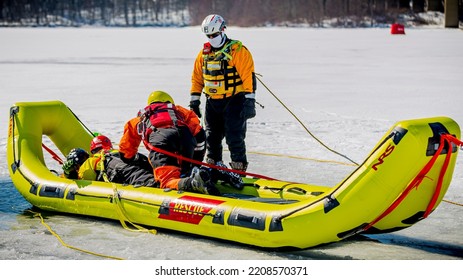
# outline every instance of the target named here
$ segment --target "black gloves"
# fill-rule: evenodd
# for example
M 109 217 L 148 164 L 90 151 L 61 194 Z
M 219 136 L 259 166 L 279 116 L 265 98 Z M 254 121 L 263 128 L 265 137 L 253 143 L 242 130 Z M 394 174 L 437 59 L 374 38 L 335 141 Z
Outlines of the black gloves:
M 244 99 L 243 106 L 241 114 L 241 117 L 248 119 L 252 118 L 256 116 L 255 102 L 255 98 L 253 98 L 245 97 Z
M 224 170 L 215 168 L 211 168 L 211 179 L 213 182 L 217 182 L 219 180 L 235 188 L 240 190 L 244 188 L 242 177 L 238 174 L 231 171 Z M 228 168 L 222 161 L 220 161 L 216 163 L 217 166 L 229 169 Z
M 191 100 L 189 106 L 191 110 L 193 110 L 198 117 L 199 118 L 201 118 L 202 117 L 200 109 L 200 104 L 201 104 L 200 100 Z

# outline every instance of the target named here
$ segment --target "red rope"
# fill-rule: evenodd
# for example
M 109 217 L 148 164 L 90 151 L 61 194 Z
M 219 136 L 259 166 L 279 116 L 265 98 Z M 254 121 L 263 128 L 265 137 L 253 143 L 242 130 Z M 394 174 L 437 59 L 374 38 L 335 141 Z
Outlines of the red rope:
M 227 168 L 206 163 L 185 157 L 156 147 L 148 143 L 145 143 L 149 148 L 157 152 L 168 155 L 169 156 L 177 158 L 177 159 L 186 161 L 199 165 L 203 165 L 208 167 L 217 169 L 236 173 L 242 175 L 246 176 L 247 175 L 257 178 L 271 180 L 276 180 L 276 179 L 269 177 L 263 175 L 236 170 Z M 59 162 L 61 164 L 63 164 L 63 160 L 54 152 L 44 144 L 42 142 L 42 147 L 51 154 L 52 158 Z
M 449 148 L 439 176 L 437 184 L 436 189 L 429 203 L 423 216 L 425 219 L 430 213 L 434 207 L 439 196 L 442 186 L 442 182 L 448 166 L 452 152 L 452 147 L 451 143 L 454 143 L 458 146 L 462 146 L 463 142 L 452 136 L 448 134 L 442 134 L 441 137 L 439 147 L 437 151 L 431 159 L 414 179 L 407 187 L 403 193 L 378 217 L 369 224 L 362 230 L 366 231 L 382 219 L 389 214 L 403 201 L 413 188 L 418 188 L 422 181 L 435 163 L 437 159 L 444 147 L 444 141 L 447 141 Z
M 144 141 L 145 145 L 150 149 L 163 154 L 176 158 L 180 160 L 189 162 L 197 165 L 201 165 L 220 170 L 222 170 L 239 174 L 245 176 L 247 175 L 252 177 L 269 180 L 276 180 L 276 179 L 269 177 L 263 175 L 236 170 L 210 164 L 189 158 L 185 157 L 181 155 L 170 152 L 156 147 L 152 145 L 146 141 Z
M 455 137 L 451 135 L 447 134 L 443 135 L 442 134 L 442 138 L 447 141 L 449 149 L 448 153 L 447 154 L 440 174 L 438 179 L 438 183 L 436 189 L 436 190 L 423 216 L 423 218 L 427 218 L 427 217 L 431 212 L 435 205 L 438 197 L 441 191 L 443 178 L 448 167 L 450 160 L 452 147 L 452 143 L 458 146 L 463 146 L 463 142 L 459 140 Z M 441 142 L 443 142 L 442 139 Z
M 42 142 L 42 147 L 51 154 L 52 158 L 58 162 L 59 164 L 63 164 L 63 160 L 54 152 L 44 144 Z

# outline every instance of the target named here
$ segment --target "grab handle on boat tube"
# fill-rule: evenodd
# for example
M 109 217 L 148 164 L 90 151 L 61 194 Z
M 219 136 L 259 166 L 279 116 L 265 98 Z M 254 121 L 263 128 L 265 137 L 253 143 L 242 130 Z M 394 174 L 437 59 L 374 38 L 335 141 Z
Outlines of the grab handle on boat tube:
M 289 192 L 301 195 L 305 195 L 307 192 L 307 191 L 301 188 L 297 187 L 294 187 L 290 188 L 286 191 Z
M 249 211 L 245 211 L 241 209 L 234 209 L 230 215 L 228 219 L 228 224 L 230 225 L 249 228 L 259 230 L 264 230 L 265 228 L 265 221 L 266 219 L 264 214 L 256 212 Z
M 255 224 L 257 224 L 259 220 L 259 218 L 255 216 L 249 216 L 241 214 L 237 214 L 236 217 L 236 219 L 241 221 L 248 222 Z

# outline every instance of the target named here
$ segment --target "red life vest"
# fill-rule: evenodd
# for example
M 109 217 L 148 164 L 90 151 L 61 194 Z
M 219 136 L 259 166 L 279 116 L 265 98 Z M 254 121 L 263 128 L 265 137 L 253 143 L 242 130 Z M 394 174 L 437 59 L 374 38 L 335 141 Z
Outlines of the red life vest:
M 159 128 L 167 128 L 175 126 L 177 127 L 186 125 L 182 116 L 176 109 L 175 105 L 170 103 L 154 103 L 149 105 L 139 112 L 138 115 L 140 117 L 140 121 L 138 125 L 138 132 L 142 137 L 144 139 L 149 139 L 149 135 L 154 131 Z

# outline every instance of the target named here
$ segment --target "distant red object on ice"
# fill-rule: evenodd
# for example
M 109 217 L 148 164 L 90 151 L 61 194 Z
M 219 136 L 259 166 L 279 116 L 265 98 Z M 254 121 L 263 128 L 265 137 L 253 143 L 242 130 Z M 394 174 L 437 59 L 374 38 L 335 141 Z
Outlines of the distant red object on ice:
M 405 29 L 403 25 L 401 24 L 395 23 L 391 25 L 391 34 L 404 34 L 405 36 Z

